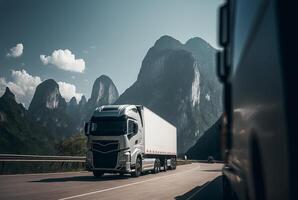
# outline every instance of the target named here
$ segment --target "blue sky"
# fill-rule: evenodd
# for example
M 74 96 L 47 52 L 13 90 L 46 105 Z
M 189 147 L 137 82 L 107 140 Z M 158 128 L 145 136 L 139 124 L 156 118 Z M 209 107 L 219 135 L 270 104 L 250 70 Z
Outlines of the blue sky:
M 108 75 L 113 81 L 121 94 L 136 80 L 142 61 L 148 50 L 161 35 L 169 35 L 184 43 L 192 37 L 201 37 L 217 48 L 216 36 L 217 16 L 217 8 L 224 1 L 214 0 L 78 0 L 28 0 L 24 1 L 10 0 L 0 0 L 0 94 L 5 86 L 9 86 L 17 94 L 17 100 L 27 105 L 30 101 L 34 92 L 34 86 L 45 79 L 52 78 L 59 82 L 63 96 L 67 99 L 74 95 L 79 98 L 83 93 L 89 99 L 94 80 L 102 74 Z

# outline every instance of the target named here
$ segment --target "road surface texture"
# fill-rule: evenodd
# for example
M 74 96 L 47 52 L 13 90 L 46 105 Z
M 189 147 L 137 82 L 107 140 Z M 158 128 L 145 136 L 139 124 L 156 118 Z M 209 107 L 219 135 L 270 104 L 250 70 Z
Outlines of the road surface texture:
M 157 174 L 148 174 L 137 178 L 133 178 L 128 175 L 123 177 L 116 175 L 108 174 L 100 178 L 94 178 L 91 172 L 74 172 L 62 173 L 15 175 L 0 175 L 0 200 L 8 199 L 53 200 L 65 200 L 69 199 L 80 200 L 84 199 L 109 200 L 116 199 L 143 200 L 172 199 L 177 200 L 200 199 L 221 199 L 222 188 L 221 187 L 221 172 L 222 164 L 193 163 L 193 164 L 178 166 L 176 170 L 164 172 Z

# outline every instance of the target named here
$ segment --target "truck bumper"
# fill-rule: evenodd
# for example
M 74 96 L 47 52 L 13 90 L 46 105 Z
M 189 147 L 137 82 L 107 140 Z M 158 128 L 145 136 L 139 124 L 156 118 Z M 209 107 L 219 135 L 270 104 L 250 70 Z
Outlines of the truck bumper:
M 114 167 L 116 168 L 95 168 L 92 163 L 91 163 L 87 161 L 86 162 L 86 170 L 89 171 L 100 171 L 104 173 L 130 173 L 134 171 L 135 170 L 132 170 L 130 166 L 131 166 L 131 163 L 129 162 L 125 162 L 127 163 Z
M 92 151 L 88 151 L 86 155 L 86 169 L 89 171 L 99 171 L 109 173 L 128 173 L 132 172 L 131 167 L 130 156 L 130 152 L 127 156 L 127 152 L 119 151 L 115 157 L 114 155 L 114 160 L 113 160 L 105 154 L 105 158 L 107 159 L 103 159 L 103 157 L 98 157 L 94 156 L 94 152 Z M 99 160 L 100 158 L 100 162 L 98 162 Z

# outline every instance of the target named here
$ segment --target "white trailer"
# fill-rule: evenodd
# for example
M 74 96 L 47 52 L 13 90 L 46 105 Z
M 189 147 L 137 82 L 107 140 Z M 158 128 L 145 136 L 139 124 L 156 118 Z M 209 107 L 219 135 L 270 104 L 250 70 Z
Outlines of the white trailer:
M 177 138 L 176 127 L 171 124 L 147 108 L 145 106 L 143 110 L 144 128 L 144 136 L 145 134 L 144 142 L 145 154 L 158 155 L 177 155 Z
M 107 172 L 112 173 L 121 173 L 119 174 L 129 173 L 137 177 L 147 170 L 157 174 L 161 169 L 165 171 L 168 169 L 176 169 L 177 145 L 177 138 L 176 127 L 171 124 L 144 106 L 136 105 L 109 105 L 97 108 L 90 120 L 85 126 L 85 132 L 88 138 L 87 146 L 88 150 L 86 156 L 86 166 L 89 171 L 93 171 L 95 176 L 100 176 Z

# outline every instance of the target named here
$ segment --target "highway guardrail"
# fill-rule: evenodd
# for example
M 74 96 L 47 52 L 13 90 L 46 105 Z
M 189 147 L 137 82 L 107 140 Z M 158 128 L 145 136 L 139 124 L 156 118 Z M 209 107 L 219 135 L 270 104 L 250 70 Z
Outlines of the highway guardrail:
M 85 162 L 85 156 L 56 156 L 38 155 L 27 155 L 9 154 L 0 154 L 0 162 Z
M 30 155 L 8 154 L 0 154 L 0 174 L 8 174 L 31 173 L 55 172 L 75 171 L 85 170 L 85 162 L 86 156 L 59 156 L 37 155 Z M 177 165 L 181 165 L 188 164 L 195 162 L 200 162 L 207 163 L 207 160 L 189 160 L 177 159 Z M 221 161 L 213 160 L 213 162 L 223 162 Z

